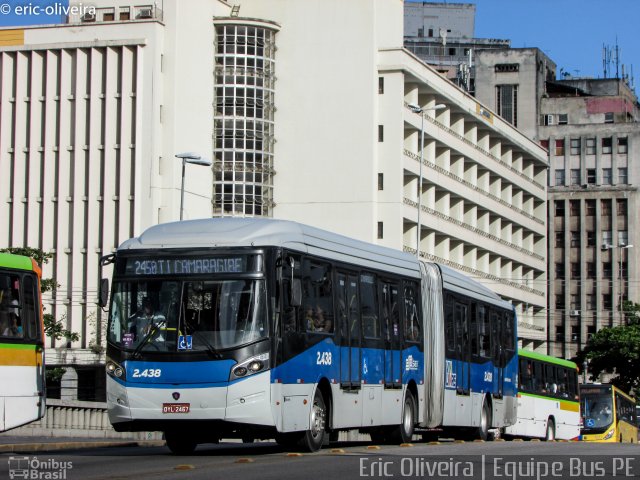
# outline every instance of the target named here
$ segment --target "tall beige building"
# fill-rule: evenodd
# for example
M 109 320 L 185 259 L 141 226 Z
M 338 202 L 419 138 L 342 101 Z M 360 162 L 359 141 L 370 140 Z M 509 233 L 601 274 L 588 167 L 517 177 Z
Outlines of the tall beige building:
M 546 151 L 403 48 L 403 3 L 396 0 L 246 0 L 234 6 L 219 0 L 166 1 L 143 7 L 120 1 L 97 6 L 94 15 L 71 17 L 68 24 L 0 32 L 15 44 L 1 48 L 0 168 L 13 174 L 0 180 L 10 214 L 7 222 L 0 222 L 0 245 L 31 245 L 55 252 L 54 261 L 44 269 L 62 285 L 55 296 L 47 298 L 47 307 L 83 337 L 71 345 L 50 344 L 48 365 L 76 366 L 87 382 L 99 382 L 105 314 L 95 307 L 99 257 L 152 224 L 179 219 L 181 164 L 175 154 L 193 151 L 213 160 L 212 168 L 186 165 L 185 219 L 218 215 L 263 216 L 291 219 L 364 240 L 420 254 L 422 258 L 447 264 L 482 282 L 513 303 L 520 318 L 519 333 L 523 343 L 540 349 L 546 339 Z
M 549 194 L 548 227 L 549 257 L 548 352 L 556 356 L 570 358 L 583 348 L 591 335 L 603 327 L 618 325 L 622 319 L 620 305 L 627 300 L 638 302 L 640 298 L 638 251 L 640 247 L 640 232 L 637 212 L 639 207 L 638 186 L 640 182 L 640 121 L 637 96 L 623 79 L 572 79 L 556 80 L 554 64 L 538 49 L 515 49 L 497 52 L 483 51 L 478 55 L 478 99 L 499 110 L 504 107 L 505 91 L 516 92 L 511 107 L 502 114 L 548 150 L 550 167 L 548 176 Z

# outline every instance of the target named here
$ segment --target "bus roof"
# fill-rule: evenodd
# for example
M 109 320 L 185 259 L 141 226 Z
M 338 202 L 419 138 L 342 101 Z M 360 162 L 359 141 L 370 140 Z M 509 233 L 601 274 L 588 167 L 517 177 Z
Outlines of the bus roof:
M 526 350 L 518 349 L 518 356 L 525 357 L 540 361 L 562 366 L 570 368 L 575 369 L 577 368 L 577 364 L 571 361 L 559 358 L 530 351 Z
M 34 271 L 34 263 L 30 257 L 25 256 L 6 253 L 0 253 L 0 267 L 31 271 Z
M 118 250 L 187 248 L 236 247 L 256 247 L 276 246 L 313 254 L 338 261 L 353 263 L 367 268 L 378 269 L 419 278 L 420 272 L 418 261 L 414 255 L 390 248 L 372 244 L 292 221 L 261 218 L 224 217 L 166 223 L 150 227 L 138 237 L 125 241 Z M 467 295 L 471 294 L 489 303 L 511 309 L 511 304 L 505 301 L 490 289 L 457 271 L 442 265 L 438 264 L 445 288 Z
M 269 246 L 282 247 L 340 261 L 348 262 L 371 268 L 383 266 L 387 270 L 419 278 L 419 266 L 415 257 L 407 253 L 357 240 L 292 221 L 258 218 L 232 218 L 226 217 L 175 222 L 152 226 L 138 237 L 125 241 L 118 250 L 177 248 L 246 247 L 265 247 Z

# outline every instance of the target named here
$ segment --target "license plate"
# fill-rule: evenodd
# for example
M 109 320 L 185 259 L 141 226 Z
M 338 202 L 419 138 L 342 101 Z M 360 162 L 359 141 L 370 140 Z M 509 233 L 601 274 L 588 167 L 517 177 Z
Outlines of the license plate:
M 190 403 L 164 403 L 162 409 L 162 413 L 189 413 L 190 409 Z

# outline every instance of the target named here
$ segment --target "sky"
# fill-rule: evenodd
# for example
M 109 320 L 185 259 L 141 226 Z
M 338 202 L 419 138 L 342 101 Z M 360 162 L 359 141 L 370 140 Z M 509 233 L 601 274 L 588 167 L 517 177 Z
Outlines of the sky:
M 556 63 L 558 77 L 561 68 L 574 76 L 603 78 L 602 50 L 604 45 L 615 47 L 616 39 L 620 52 L 620 63 L 632 68 L 636 87 L 640 86 L 640 0 L 466 0 L 460 2 L 439 0 L 445 3 L 476 3 L 475 37 L 509 39 L 513 48 L 538 47 Z M 615 63 L 610 70 L 615 75 Z

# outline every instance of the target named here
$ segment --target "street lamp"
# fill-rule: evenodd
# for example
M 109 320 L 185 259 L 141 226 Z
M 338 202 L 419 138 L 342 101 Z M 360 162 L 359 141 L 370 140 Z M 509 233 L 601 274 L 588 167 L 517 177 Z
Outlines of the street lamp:
M 424 108 L 416 104 L 408 104 L 408 107 L 415 113 L 420 114 L 421 118 L 421 129 L 420 152 L 419 178 L 418 193 L 418 207 L 417 228 L 417 232 L 416 236 L 417 240 L 416 247 L 416 255 L 419 259 L 421 230 L 421 218 L 422 196 L 423 167 L 424 143 L 424 113 L 427 111 L 433 111 L 446 108 L 446 105 L 442 104 L 438 104 L 432 107 Z
M 621 249 L 620 250 L 619 257 L 619 277 L 620 281 L 619 290 L 619 302 L 620 320 L 620 324 L 622 324 L 624 320 L 623 305 L 624 284 L 623 277 L 623 250 L 626 249 L 633 248 L 633 245 L 626 245 L 622 243 L 616 246 L 607 244 L 603 245 L 602 250 L 617 248 Z
M 174 157 L 182 159 L 182 176 L 181 191 L 180 214 L 180 220 L 183 220 L 184 189 L 185 175 L 185 167 L 186 163 L 194 164 L 204 166 L 211 166 L 212 162 L 209 160 L 203 158 L 199 155 L 195 153 L 191 152 L 187 152 L 183 153 L 177 154 Z

